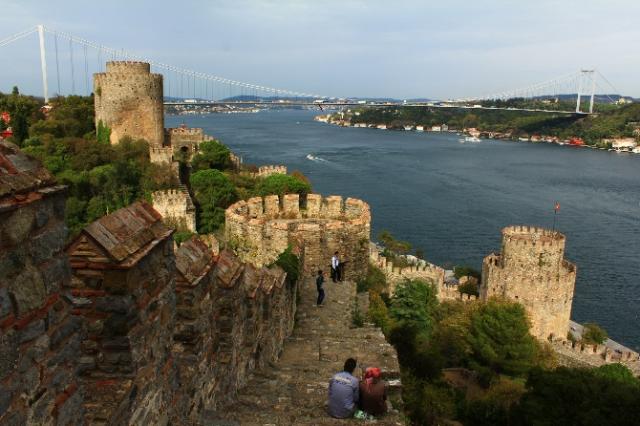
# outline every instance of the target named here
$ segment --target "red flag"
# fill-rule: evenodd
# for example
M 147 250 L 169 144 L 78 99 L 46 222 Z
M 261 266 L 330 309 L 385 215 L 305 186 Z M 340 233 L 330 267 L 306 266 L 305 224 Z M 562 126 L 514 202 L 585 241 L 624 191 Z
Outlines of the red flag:
M 559 212 L 560 208 L 560 203 L 556 201 L 555 204 L 554 209 L 556 213 Z

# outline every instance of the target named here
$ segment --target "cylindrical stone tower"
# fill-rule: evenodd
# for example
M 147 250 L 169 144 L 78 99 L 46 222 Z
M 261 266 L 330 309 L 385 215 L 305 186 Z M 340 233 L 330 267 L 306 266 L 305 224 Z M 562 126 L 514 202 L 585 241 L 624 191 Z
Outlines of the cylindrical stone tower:
M 107 61 L 106 72 L 94 74 L 95 115 L 96 128 L 100 128 L 100 122 L 110 130 L 110 142 L 115 145 L 124 136 L 129 136 L 134 139 L 144 139 L 148 141 L 151 147 L 162 147 L 164 140 L 163 78 L 161 74 L 150 74 L 150 63 L 131 61 Z
M 493 254 L 486 257 L 483 263 L 482 283 L 480 287 L 480 296 L 483 301 L 493 296 L 502 297 L 521 303 L 525 306 L 530 317 L 532 334 L 543 339 L 563 339 L 567 336 L 575 283 L 576 273 L 576 266 L 564 259 L 565 236 L 558 232 L 530 226 L 512 226 L 502 229 L 502 251 L 500 255 Z

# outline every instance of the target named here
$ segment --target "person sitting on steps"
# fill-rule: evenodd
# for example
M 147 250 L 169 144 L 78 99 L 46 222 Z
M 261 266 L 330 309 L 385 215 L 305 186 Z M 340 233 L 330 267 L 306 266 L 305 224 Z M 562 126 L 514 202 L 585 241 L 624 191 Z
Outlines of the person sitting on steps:
M 318 270 L 318 274 L 316 279 L 316 283 L 318 295 L 317 300 L 317 306 L 322 306 L 325 297 L 325 293 L 323 288 L 324 278 L 323 272 L 322 270 Z
M 328 406 L 328 411 L 330 416 L 336 418 L 349 418 L 353 416 L 356 410 L 359 399 L 359 380 L 353 374 L 357 364 L 356 359 L 350 358 L 345 361 L 343 371 L 335 374 L 330 381 L 329 385 Z
M 385 383 L 381 378 L 381 370 L 376 367 L 370 367 L 365 370 L 364 380 L 359 384 L 360 394 L 360 406 L 363 411 L 372 416 L 380 416 L 385 414 L 387 410 L 386 399 L 387 401 L 387 391 Z

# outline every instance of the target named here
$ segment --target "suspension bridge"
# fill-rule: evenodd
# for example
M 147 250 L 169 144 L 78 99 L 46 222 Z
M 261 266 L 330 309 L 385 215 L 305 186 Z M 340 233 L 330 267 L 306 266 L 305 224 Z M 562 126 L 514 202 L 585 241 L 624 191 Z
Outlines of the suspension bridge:
M 101 44 L 78 36 L 41 25 L 33 27 L 0 40 L 0 49 L 26 39 L 37 37 L 43 98 L 47 104 L 50 97 L 50 76 L 53 83 L 55 95 L 89 95 L 92 90 L 92 73 L 104 72 L 105 62 L 120 60 L 149 62 L 155 72 L 163 74 L 164 82 L 164 103 L 168 106 L 219 106 L 223 107 L 244 106 L 280 107 L 295 106 L 335 107 L 358 106 L 394 106 L 507 110 L 575 114 L 593 114 L 595 93 L 598 89 L 604 92 L 603 82 L 616 93 L 616 88 L 596 69 L 585 69 L 516 89 L 474 97 L 425 102 L 385 101 L 381 102 L 328 96 L 304 91 L 292 90 L 236 80 L 172 65 Z M 515 98 L 528 99 L 553 99 L 568 94 L 576 94 L 576 109 L 561 111 L 542 108 L 523 108 L 487 106 L 484 101 L 504 101 Z M 588 98 L 588 107 L 583 109 L 583 102 Z

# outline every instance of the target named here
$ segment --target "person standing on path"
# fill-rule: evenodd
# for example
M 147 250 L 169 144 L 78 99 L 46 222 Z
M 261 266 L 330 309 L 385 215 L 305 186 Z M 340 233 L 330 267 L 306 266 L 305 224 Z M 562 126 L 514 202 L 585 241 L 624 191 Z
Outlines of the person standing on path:
M 345 361 L 344 370 L 335 374 L 331 379 L 329 385 L 329 394 L 328 411 L 331 416 L 335 418 L 349 418 L 353 416 L 356 410 L 359 399 L 359 380 L 353 374 L 357 364 L 356 359 L 350 358 Z
M 331 276 L 334 283 L 340 281 L 341 281 L 340 262 L 337 250 L 332 257 L 331 262 Z
M 318 295 L 317 300 L 317 306 L 322 306 L 325 297 L 325 293 L 323 288 L 324 278 L 323 272 L 322 270 L 318 270 L 318 274 L 316 279 L 316 283 Z

